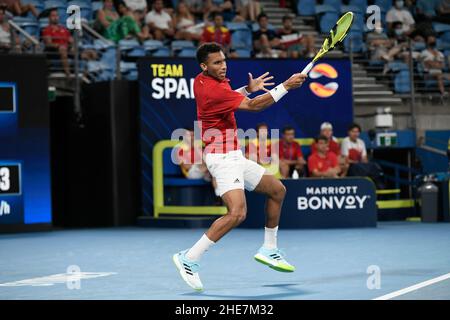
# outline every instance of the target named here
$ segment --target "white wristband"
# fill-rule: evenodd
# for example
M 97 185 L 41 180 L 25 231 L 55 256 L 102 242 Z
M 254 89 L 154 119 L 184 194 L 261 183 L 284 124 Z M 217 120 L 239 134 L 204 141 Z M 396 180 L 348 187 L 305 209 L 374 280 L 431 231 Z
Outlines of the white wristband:
M 242 87 L 235 90 L 235 91 L 240 93 L 241 94 L 245 96 L 248 96 L 252 93 L 250 93 L 246 90 L 246 86 L 244 86 Z
M 280 84 L 268 92 L 271 94 L 269 95 L 271 95 L 275 102 L 278 102 L 282 97 L 288 93 L 288 92 L 284 86 L 283 84 Z

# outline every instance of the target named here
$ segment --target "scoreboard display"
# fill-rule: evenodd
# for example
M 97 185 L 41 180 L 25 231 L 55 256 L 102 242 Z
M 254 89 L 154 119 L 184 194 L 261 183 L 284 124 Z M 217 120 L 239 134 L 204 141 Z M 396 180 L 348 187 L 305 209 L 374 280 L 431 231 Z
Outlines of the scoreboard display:
M 0 56 L 0 200 L 0 229 L 40 224 L 51 224 L 51 205 L 49 125 L 49 112 L 47 76 L 47 69 L 44 56 L 10 55 Z

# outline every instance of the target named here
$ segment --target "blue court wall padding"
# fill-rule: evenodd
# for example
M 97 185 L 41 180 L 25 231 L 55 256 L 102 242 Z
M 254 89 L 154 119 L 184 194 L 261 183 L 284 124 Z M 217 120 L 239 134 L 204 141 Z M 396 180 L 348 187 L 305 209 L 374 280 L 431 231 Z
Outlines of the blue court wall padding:
M 195 59 L 187 58 L 143 58 L 138 61 L 140 100 L 141 151 L 143 198 L 143 212 L 151 215 L 153 202 L 152 195 L 152 149 L 156 142 L 163 139 L 169 139 L 174 129 L 193 126 L 197 116 L 195 100 L 193 95 L 192 82 L 201 70 Z M 350 61 L 346 59 L 324 59 L 318 62 L 306 81 L 300 89 L 292 91 L 275 105 L 260 113 L 236 112 L 237 126 L 244 130 L 255 127 L 260 122 L 268 123 L 269 129 L 280 129 L 287 124 L 295 128 L 297 138 L 315 137 L 319 132 L 320 124 L 325 121 L 333 123 L 335 136 L 345 136 L 347 127 L 353 120 L 353 108 Z M 241 59 L 227 61 L 227 75 L 234 90 L 247 84 L 249 71 L 256 77 L 269 70 L 278 85 L 296 72 L 300 72 L 309 61 L 304 59 L 275 60 L 271 59 Z

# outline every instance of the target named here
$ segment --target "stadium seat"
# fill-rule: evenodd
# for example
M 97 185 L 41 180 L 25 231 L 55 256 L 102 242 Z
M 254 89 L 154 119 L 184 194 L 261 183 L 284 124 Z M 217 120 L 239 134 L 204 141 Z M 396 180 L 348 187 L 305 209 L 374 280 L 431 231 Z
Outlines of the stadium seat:
M 196 48 L 194 47 L 186 47 L 188 48 L 183 48 L 179 51 L 177 56 L 180 57 L 184 57 L 195 58 L 196 56 Z
M 94 1 L 93 3 L 92 1 L 91 8 L 94 15 L 98 10 L 99 10 L 103 8 L 103 3 L 100 1 Z
M 339 17 L 338 13 L 334 12 L 327 12 L 323 14 L 323 15 L 320 19 L 320 29 L 322 33 L 329 33 L 329 32 L 334 26 L 336 22 Z
M 178 55 L 178 54 L 182 49 L 189 48 L 195 48 L 195 46 L 193 42 L 192 41 L 182 40 L 174 40 L 176 41 L 172 41 L 171 46 L 172 51 L 174 55 Z
M 80 7 L 81 15 L 82 18 L 88 21 L 91 21 L 92 19 L 92 7 L 91 3 L 88 3 L 84 1 L 77 0 L 75 1 L 71 1 L 66 5 L 68 6 L 72 5 L 76 5 Z
M 39 38 L 39 29 L 40 31 L 39 24 L 36 22 L 25 22 L 17 24 L 26 32 L 30 35 L 35 37 L 38 38 Z
M 119 41 L 119 46 L 121 51 L 127 51 L 140 46 L 139 42 L 137 40 L 133 39 L 124 39 Z
M 237 30 L 232 33 L 231 38 L 231 42 L 233 47 L 238 48 L 252 48 L 252 34 L 250 30 L 248 29 L 243 29 L 241 30 Z
M 436 44 L 439 46 L 440 50 L 444 50 L 449 48 L 450 46 L 450 31 L 446 31 L 439 35 L 439 36 L 437 40 L 438 43 Z M 438 45 L 441 44 L 440 46 Z
M 169 57 L 171 56 L 171 52 L 169 48 L 167 47 L 162 47 L 160 48 L 159 48 L 153 52 L 152 52 L 151 56 L 154 57 Z
M 433 28 L 436 33 L 440 33 L 448 31 L 450 31 L 450 24 L 438 23 L 432 23 Z
M 368 4 L 367 0 L 350 0 L 349 3 L 350 6 L 353 6 L 359 8 L 359 9 L 363 14 L 365 13 L 368 6 Z
M 169 148 L 164 150 L 163 155 L 164 180 L 164 186 L 175 186 L 179 187 L 186 186 L 195 186 L 208 185 L 210 184 L 202 179 L 186 179 L 182 174 L 180 167 L 171 160 L 171 153 L 173 149 Z
M 325 4 L 323 5 L 316 5 L 315 10 L 317 15 L 323 14 L 326 13 L 335 13 L 337 12 L 335 8 L 334 7 L 330 5 Z
M 409 93 L 411 92 L 410 79 L 410 73 L 409 69 L 402 69 L 396 73 L 394 77 L 394 91 L 397 93 Z
M 238 57 L 243 58 L 250 58 L 251 56 L 251 50 L 244 48 L 239 48 L 235 50 L 235 51 L 238 56 Z
M 230 22 L 226 23 L 226 26 L 230 31 L 231 32 L 238 30 L 249 30 L 249 28 L 247 24 L 243 22 Z
M 365 50 L 364 42 L 363 38 L 363 34 L 362 30 L 350 30 L 348 34 L 344 40 L 344 48 L 345 52 L 350 52 L 350 44 L 351 46 L 351 50 L 353 53 L 360 52 L 364 52 Z M 351 40 L 351 45 L 350 42 L 350 38 Z
M 146 51 L 150 53 L 150 54 L 155 51 L 159 49 L 164 47 L 164 43 L 163 45 L 162 41 L 156 40 L 147 40 L 145 41 L 144 41 L 143 45 Z
M 331 6 L 332 7 L 338 12 L 342 11 L 341 10 L 342 0 L 324 0 L 323 3 L 325 5 Z M 317 10 L 316 8 L 316 12 L 317 14 Z
M 387 12 L 392 6 L 392 0 L 375 0 L 374 3 L 374 4 L 379 6 L 381 10 L 382 11 Z
M 298 13 L 301 16 L 313 16 L 317 13 L 315 11 L 316 1 L 314 0 L 299 0 L 297 5 Z

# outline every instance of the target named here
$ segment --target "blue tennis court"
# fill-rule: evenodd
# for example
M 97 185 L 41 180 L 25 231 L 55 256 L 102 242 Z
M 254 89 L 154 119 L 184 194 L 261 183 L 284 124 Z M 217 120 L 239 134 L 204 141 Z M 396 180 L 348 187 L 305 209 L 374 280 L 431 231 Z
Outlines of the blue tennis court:
M 401 291 L 388 299 L 450 299 L 450 223 L 429 224 L 414 222 L 380 222 L 377 228 L 310 230 L 279 230 L 279 243 L 297 269 L 294 273 L 279 273 L 254 261 L 253 256 L 263 240 L 263 230 L 235 229 L 204 255 L 200 274 L 206 291 L 200 293 L 192 291 L 182 280 L 172 262 L 172 254 L 193 244 L 202 233 L 202 229 L 162 229 L 140 228 L 89 229 L 22 234 L 0 235 L 0 299 L 284 299 L 372 299 L 384 296 L 433 279 L 440 278 L 411 291 Z M 375 276 L 367 271 L 379 270 L 378 282 L 371 282 L 369 278 Z M 379 290 L 369 284 L 378 283 Z

